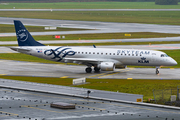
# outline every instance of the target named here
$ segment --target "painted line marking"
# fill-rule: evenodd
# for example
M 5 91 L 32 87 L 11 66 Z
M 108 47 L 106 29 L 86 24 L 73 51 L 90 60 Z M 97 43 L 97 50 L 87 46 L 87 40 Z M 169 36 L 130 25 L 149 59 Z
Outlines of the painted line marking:
M 134 79 L 132 78 L 126 78 L 129 79 Z
M 87 78 L 97 77 L 100 78 L 105 76 L 109 76 L 111 74 L 116 74 L 120 72 L 118 71 L 122 71 L 126 69 L 122 69 L 117 71 L 112 71 L 104 73 L 98 74 L 99 75 L 94 75 Z
M 3 76 L 8 74 L 0 74 L 0 76 Z
M 43 104 L 30 105 L 29 106 L 30 107 L 37 106 L 37 105 L 40 106 L 49 105 L 51 104 L 45 104 L 41 103 Z M 28 107 L 27 105 L 21 105 L 21 107 Z
M 119 70 L 114 72 L 108 73 L 105 75 L 98 77 L 100 78 L 112 75 L 121 73 L 129 71 L 134 69 L 122 69 L 124 70 Z
M 87 112 L 92 111 L 96 111 L 94 110 L 84 110 L 70 111 L 64 111 L 62 112 L 56 111 L 45 109 L 33 107 L 29 107 L 25 106 L 23 107 L 34 109 L 45 111 L 59 113 L 67 113 L 71 112 L 69 113 L 76 112 L 82 112 L 89 111 Z
M 8 115 L 0 115 L 0 117 L 6 117 L 10 115 Z
M 18 114 L 11 113 L 2 111 L 0 111 L 1 113 L 5 113 L 17 116 Z
M 68 78 L 68 76 L 62 76 L 64 77 L 59 77 L 62 78 Z
M 100 74 L 99 74 L 88 77 L 89 78 L 100 76 L 108 73 L 102 73 Z
M 107 109 L 96 108 L 98 107 L 93 107 L 82 105 L 77 104 L 77 106 L 80 106 L 89 108 L 102 110 L 106 110 Z

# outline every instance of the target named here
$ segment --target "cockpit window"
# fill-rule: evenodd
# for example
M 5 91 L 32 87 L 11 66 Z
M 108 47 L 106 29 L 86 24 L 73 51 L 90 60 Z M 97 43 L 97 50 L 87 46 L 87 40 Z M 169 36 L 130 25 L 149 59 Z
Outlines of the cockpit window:
M 170 57 L 166 54 L 161 54 L 161 57 Z

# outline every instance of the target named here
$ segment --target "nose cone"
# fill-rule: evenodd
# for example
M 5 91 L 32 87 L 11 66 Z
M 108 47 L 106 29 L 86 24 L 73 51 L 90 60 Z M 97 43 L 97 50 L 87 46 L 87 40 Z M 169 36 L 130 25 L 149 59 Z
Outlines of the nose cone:
M 171 61 L 171 66 L 173 66 L 177 65 L 177 63 L 174 59 L 171 59 L 170 63 Z

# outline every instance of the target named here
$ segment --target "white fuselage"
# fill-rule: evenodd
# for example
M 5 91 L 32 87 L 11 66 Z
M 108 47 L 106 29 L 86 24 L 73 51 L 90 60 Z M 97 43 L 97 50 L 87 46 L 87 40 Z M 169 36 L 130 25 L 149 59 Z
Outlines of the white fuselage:
M 17 47 L 20 48 L 24 49 L 29 49 L 28 51 L 18 50 L 18 52 L 22 52 L 23 53 L 32 55 L 41 58 L 54 61 L 60 62 L 71 63 L 75 63 L 88 65 L 93 64 L 98 64 L 101 62 L 112 62 L 117 66 L 135 65 L 136 66 L 172 66 L 177 64 L 177 62 L 172 58 L 166 55 L 164 52 L 151 50 L 128 49 L 116 49 L 102 48 L 98 48 L 78 47 L 65 47 L 47 46 L 36 46 L 32 47 Z

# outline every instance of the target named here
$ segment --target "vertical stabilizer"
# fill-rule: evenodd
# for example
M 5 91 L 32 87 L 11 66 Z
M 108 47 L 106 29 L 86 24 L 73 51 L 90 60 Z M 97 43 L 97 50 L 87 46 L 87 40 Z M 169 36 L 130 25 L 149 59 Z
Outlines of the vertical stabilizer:
M 16 33 L 17 38 L 18 42 L 18 45 L 21 46 L 44 46 L 44 45 L 34 40 L 34 39 L 28 31 L 21 22 L 22 21 L 14 20 L 14 22 Z

